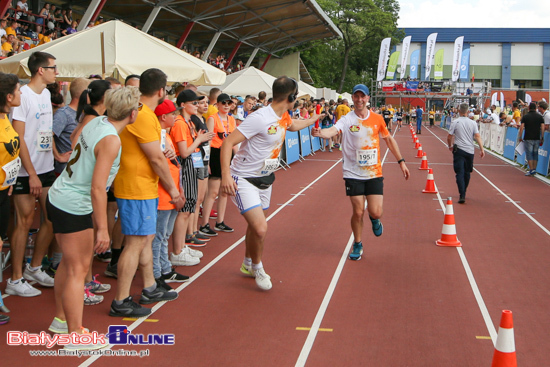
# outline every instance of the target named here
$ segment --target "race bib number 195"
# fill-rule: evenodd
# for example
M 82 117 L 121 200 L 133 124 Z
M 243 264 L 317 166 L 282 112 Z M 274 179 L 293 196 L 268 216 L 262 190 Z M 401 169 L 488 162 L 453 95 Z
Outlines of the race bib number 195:
M 376 149 L 369 149 L 365 150 L 358 150 L 356 151 L 357 161 L 358 165 L 362 167 L 365 166 L 372 166 L 377 164 L 378 162 L 378 150 Z

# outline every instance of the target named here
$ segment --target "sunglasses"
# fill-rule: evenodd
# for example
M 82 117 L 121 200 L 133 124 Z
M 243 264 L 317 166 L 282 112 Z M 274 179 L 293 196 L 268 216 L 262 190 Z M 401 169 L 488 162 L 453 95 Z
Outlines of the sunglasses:
M 222 101 L 221 104 L 225 106 L 226 105 L 231 105 L 234 103 L 231 101 Z
M 185 103 L 190 103 L 195 106 L 196 106 L 200 103 L 197 101 L 193 101 L 191 102 L 187 102 Z
M 52 69 L 57 70 L 57 65 L 53 65 L 55 66 L 51 66 L 41 67 L 44 69 Z
M 140 111 L 141 111 L 143 107 L 143 103 L 139 102 L 137 110 Z

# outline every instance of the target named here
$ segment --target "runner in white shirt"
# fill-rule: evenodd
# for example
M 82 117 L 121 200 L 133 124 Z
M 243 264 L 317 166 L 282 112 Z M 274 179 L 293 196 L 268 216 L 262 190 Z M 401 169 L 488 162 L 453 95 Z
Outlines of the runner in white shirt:
M 225 139 L 221 149 L 222 189 L 226 194 L 230 195 L 248 224 L 245 241 L 246 245 L 245 257 L 240 270 L 245 274 L 255 278 L 257 286 L 264 290 L 269 290 L 272 286 L 270 278 L 263 269 L 262 256 L 267 228 L 266 218 L 263 211 L 269 208 L 271 192 L 271 185 L 275 179 L 274 172 L 279 166 L 279 155 L 284 142 L 287 130 L 298 131 L 312 124 L 324 115 L 315 115 L 311 118 L 306 120 L 292 120 L 288 112 L 294 105 L 298 91 L 298 83 L 293 79 L 284 76 L 276 79 L 273 84 L 273 103 L 267 107 L 261 109 L 248 116 L 236 130 Z M 233 159 L 230 167 L 232 147 L 242 142 L 241 147 Z
M 31 80 L 29 84 L 21 88 L 21 105 L 13 109 L 12 115 L 13 127 L 21 138 L 20 155 L 22 166 L 13 191 L 17 219 L 11 242 L 13 272 L 12 278 L 7 281 L 6 293 L 27 297 L 41 295 L 40 291 L 27 284 L 23 278 L 29 281 L 35 281 L 42 286 L 53 287 L 55 279 L 41 269 L 41 263 L 53 238 L 52 225 L 45 214 L 45 219 L 41 224 L 37 236 L 32 260 L 30 264 L 26 264 L 24 274 L 21 270 L 28 234 L 34 219 L 35 209 L 35 200 L 38 199 L 43 213 L 47 213 L 45 205 L 48 190 L 55 180 L 54 165 L 54 145 L 52 130 L 53 118 L 49 91 L 45 86 L 55 82 L 57 71 L 55 63 L 55 57 L 50 54 L 41 52 L 33 52 L 28 59 L 28 67 L 31 73 Z M 70 156 L 71 151 L 55 156 L 59 162 L 67 162 Z
M 349 256 L 349 260 L 360 260 L 363 252 L 362 237 L 365 200 L 367 201 L 367 207 L 374 234 L 379 237 L 383 232 L 383 227 L 380 221 L 383 209 L 383 182 L 380 145 L 380 141 L 384 140 L 397 161 L 406 181 L 410 174 L 396 142 L 389 133 L 382 116 L 370 111 L 367 106 L 370 98 L 368 87 L 362 84 L 357 84 L 353 89 L 352 95 L 355 109 L 339 120 L 333 127 L 326 129 L 313 129 L 312 136 L 327 139 L 341 132 L 342 136 L 343 172 L 346 188 L 346 193 L 350 198 L 353 210 L 351 221 L 352 230 L 355 238 L 352 250 Z

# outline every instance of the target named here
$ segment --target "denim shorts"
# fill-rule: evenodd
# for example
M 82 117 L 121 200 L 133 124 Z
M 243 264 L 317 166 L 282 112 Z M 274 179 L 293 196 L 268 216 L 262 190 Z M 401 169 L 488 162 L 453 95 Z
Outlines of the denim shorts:
M 524 143 L 526 155 L 526 159 L 529 161 L 538 160 L 538 152 L 540 141 L 538 140 L 524 140 Z
M 143 236 L 156 234 L 156 233 L 158 198 L 146 200 L 134 200 L 122 199 L 116 198 L 121 222 L 122 233 L 125 235 L 130 235 Z

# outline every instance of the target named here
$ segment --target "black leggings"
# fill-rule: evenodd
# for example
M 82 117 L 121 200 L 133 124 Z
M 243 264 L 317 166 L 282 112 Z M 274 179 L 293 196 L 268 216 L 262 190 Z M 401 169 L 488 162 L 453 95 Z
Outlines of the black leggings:
M 0 234 L 1 238 L 6 238 L 7 234 L 8 227 L 10 215 L 10 198 L 8 195 L 9 188 L 4 190 L 0 191 Z

